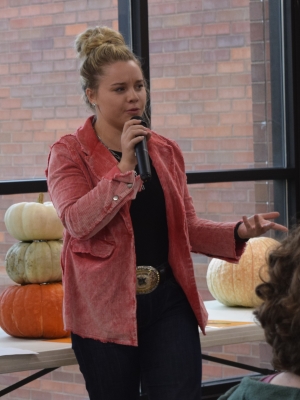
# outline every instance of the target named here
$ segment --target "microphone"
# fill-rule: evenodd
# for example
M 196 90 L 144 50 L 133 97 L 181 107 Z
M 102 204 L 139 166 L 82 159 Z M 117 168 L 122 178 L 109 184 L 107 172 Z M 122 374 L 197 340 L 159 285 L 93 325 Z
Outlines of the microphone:
M 150 163 L 146 138 L 145 138 L 135 146 L 135 151 L 137 159 L 139 171 L 142 180 L 145 182 L 151 179 L 151 170 Z M 133 119 L 140 120 L 142 125 L 147 128 L 147 125 L 143 119 L 139 116 L 134 116 L 130 119 Z

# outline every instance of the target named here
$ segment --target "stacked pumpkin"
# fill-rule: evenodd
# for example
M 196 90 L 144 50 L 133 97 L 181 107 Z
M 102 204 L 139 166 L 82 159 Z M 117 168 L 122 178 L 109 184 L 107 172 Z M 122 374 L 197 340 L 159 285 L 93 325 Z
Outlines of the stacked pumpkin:
M 63 293 L 61 265 L 60 260 L 62 245 L 63 226 L 52 203 L 43 201 L 44 194 L 40 193 L 38 202 L 25 202 L 14 204 L 7 209 L 4 218 L 5 225 L 10 235 L 19 241 L 8 250 L 5 261 L 7 274 L 17 285 L 10 286 L 0 295 L 0 327 L 11 336 L 33 338 L 46 338 L 51 339 L 69 336 L 69 332 L 65 331 L 63 327 L 62 308 Z
M 209 262 L 206 278 L 209 291 L 215 299 L 227 306 L 235 306 L 254 307 L 258 306 L 261 302 L 255 292 L 255 288 L 264 280 L 268 280 L 268 273 L 267 258 L 270 251 L 279 245 L 279 242 L 271 238 L 265 237 L 250 238 L 247 243 L 245 250 L 237 264 L 214 258 Z

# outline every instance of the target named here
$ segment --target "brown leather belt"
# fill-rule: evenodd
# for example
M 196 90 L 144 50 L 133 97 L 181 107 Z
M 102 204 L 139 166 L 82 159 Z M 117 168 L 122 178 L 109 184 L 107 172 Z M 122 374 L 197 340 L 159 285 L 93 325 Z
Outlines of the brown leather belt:
M 166 279 L 167 275 L 171 273 L 171 268 L 168 262 L 166 262 L 155 268 L 155 267 L 151 266 L 136 266 L 136 293 L 137 295 L 150 293 L 155 290 L 158 286 L 160 284 Z

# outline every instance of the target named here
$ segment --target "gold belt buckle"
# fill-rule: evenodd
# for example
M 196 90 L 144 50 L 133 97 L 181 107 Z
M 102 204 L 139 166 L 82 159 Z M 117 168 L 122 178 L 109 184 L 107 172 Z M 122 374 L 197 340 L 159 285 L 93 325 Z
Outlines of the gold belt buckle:
M 158 270 L 151 266 L 137 266 L 136 269 L 136 293 L 137 295 L 142 294 L 146 294 L 150 293 L 155 290 L 159 283 L 160 279 L 160 275 L 158 271 Z

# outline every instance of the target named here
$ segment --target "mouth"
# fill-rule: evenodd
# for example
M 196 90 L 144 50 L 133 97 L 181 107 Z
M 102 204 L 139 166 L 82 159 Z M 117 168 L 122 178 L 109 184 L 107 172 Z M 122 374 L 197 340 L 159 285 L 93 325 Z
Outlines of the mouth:
M 140 109 L 138 108 L 133 108 L 126 111 L 126 112 L 133 115 L 138 115 L 140 111 Z

